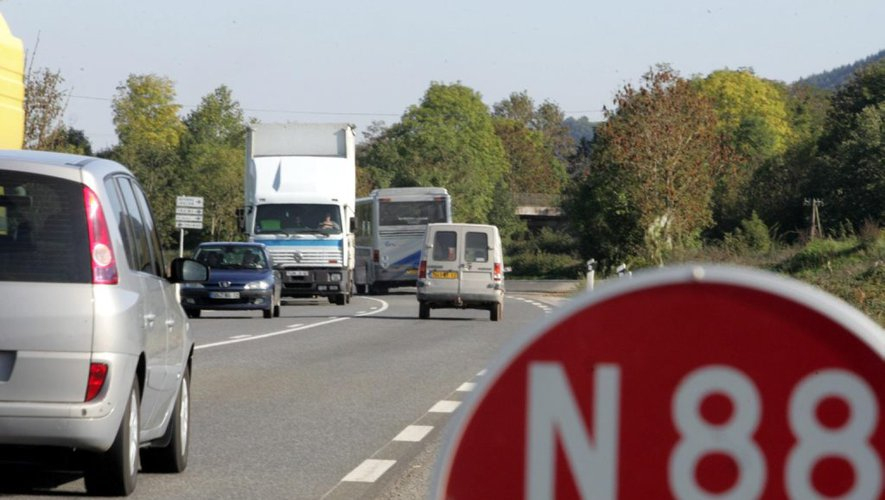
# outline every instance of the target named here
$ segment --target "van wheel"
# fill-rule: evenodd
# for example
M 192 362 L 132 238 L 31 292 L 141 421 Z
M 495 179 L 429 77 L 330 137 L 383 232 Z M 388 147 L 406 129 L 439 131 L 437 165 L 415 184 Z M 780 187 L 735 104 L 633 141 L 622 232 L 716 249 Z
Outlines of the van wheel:
M 491 321 L 498 321 L 503 319 L 503 303 L 495 303 L 490 309 L 490 317 Z
M 160 447 L 145 448 L 141 452 L 142 470 L 146 472 L 161 472 L 178 473 L 183 471 L 187 465 L 189 450 L 189 413 L 190 405 L 189 398 L 190 376 L 189 369 L 185 369 L 177 399 L 166 432 L 160 441 L 167 443 Z
M 91 495 L 106 496 L 126 496 L 132 493 L 135 489 L 139 464 L 139 408 L 140 396 L 138 382 L 134 380 L 129 395 L 121 423 L 111 448 L 105 452 L 92 456 L 86 468 L 84 477 L 87 493 Z
M 429 304 L 423 302 L 419 304 L 419 319 L 429 319 L 430 317 L 430 308 Z
M 282 305 L 278 304 L 273 307 L 273 317 L 280 317 L 281 311 L 281 306 Z
M 201 310 L 199 309 L 188 309 L 187 308 L 186 313 L 189 318 L 200 318 L 201 314 Z

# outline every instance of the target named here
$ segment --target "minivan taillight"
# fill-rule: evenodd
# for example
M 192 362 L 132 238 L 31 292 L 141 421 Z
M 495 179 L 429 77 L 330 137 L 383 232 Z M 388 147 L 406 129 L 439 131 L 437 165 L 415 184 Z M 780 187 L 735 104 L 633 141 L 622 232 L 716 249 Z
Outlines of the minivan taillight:
M 420 279 L 424 279 L 426 278 L 426 274 L 427 264 L 426 260 L 423 260 L 419 262 L 418 277 Z
M 86 211 L 90 253 L 92 268 L 93 284 L 118 284 L 118 279 L 117 269 L 108 227 L 100 201 L 95 193 L 85 185 L 83 189 L 84 203 Z
M 88 402 L 95 398 L 100 392 L 106 380 L 108 371 L 108 365 L 103 363 L 90 363 L 89 374 L 87 385 L 87 389 L 84 401 Z
M 501 281 L 503 278 L 503 268 L 502 263 L 496 263 L 494 264 L 493 275 L 493 279 L 496 281 Z

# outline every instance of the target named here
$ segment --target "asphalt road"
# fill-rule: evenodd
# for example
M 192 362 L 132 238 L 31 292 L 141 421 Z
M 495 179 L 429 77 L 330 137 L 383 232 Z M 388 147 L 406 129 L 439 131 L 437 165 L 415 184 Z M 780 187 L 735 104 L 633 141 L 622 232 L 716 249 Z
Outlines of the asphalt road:
M 356 296 L 348 306 L 336 306 L 320 300 L 294 300 L 283 306 L 280 318 L 264 319 L 259 312 L 204 312 L 204 317 L 190 321 L 197 342 L 192 381 L 192 439 L 188 469 L 182 474 L 140 474 L 134 498 L 285 498 L 289 499 L 426 498 L 430 493 L 432 474 L 445 428 L 502 347 L 517 332 L 537 327 L 558 303 L 554 297 L 508 295 L 502 322 L 491 322 L 487 311 L 433 310 L 430 320 L 419 320 L 417 302 L 407 288 L 385 296 Z M 77 474 L 49 474 L 20 485 L 19 498 L 43 496 L 85 496 L 83 482 Z

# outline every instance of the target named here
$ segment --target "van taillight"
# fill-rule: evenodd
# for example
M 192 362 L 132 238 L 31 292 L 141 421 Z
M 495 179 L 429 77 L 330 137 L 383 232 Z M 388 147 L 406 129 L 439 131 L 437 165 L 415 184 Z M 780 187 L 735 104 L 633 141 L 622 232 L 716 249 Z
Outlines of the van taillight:
M 95 193 L 89 188 L 84 186 L 83 191 L 86 212 L 93 280 L 93 284 L 118 284 L 118 279 L 117 269 L 108 227 L 100 201 Z
M 496 263 L 494 264 L 493 275 L 493 279 L 496 281 L 501 281 L 503 278 L 503 267 L 502 263 Z
M 378 249 L 374 249 L 373 252 L 373 262 L 378 263 L 380 262 L 380 253 Z
M 425 279 L 426 277 L 427 262 L 425 260 L 423 260 L 419 262 L 418 277 L 420 279 Z
M 100 392 L 106 380 L 108 371 L 108 365 L 103 363 L 90 363 L 89 374 L 87 384 L 87 389 L 84 401 L 88 402 L 95 398 Z

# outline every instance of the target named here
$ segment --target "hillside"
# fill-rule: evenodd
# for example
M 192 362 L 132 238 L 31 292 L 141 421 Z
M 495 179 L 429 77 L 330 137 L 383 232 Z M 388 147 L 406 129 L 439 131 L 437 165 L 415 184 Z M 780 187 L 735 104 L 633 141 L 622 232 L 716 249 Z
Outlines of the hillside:
M 830 90 L 834 90 L 845 82 L 859 68 L 872 63 L 885 59 L 885 49 L 875 54 L 850 64 L 846 65 L 827 71 L 800 79 L 797 84 L 806 84 L 823 89 Z

